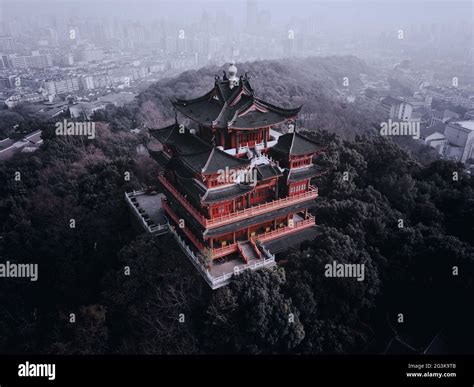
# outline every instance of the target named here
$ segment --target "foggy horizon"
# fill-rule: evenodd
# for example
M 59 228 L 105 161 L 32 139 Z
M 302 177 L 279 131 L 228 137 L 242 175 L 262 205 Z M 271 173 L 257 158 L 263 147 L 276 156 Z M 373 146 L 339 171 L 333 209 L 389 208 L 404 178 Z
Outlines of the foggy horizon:
M 182 376 L 167 364 L 195 365 L 198 374 L 222 385 L 236 372 L 251 380 L 246 371 L 253 367 L 268 375 L 299 375 L 298 366 L 333 386 L 340 375 L 351 385 L 377 378 L 377 385 L 447 382 L 462 383 L 474 367 L 456 354 L 474 354 L 472 297 L 474 285 L 474 1 L 425 0 L 329 1 L 294 0 L 0 0 L 0 387 L 38 378 L 91 385 L 90 380 L 135 378 L 146 375 L 156 382 Z

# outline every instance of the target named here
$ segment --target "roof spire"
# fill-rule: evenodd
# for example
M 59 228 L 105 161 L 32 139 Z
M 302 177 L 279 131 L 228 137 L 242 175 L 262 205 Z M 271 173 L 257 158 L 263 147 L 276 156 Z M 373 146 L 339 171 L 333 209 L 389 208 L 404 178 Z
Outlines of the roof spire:
M 232 90 L 232 88 L 239 85 L 239 79 L 237 76 L 237 67 L 236 67 L 234 62 L 232 61 L 230 64 L 228 71 L 229 73 L 229 86 Z

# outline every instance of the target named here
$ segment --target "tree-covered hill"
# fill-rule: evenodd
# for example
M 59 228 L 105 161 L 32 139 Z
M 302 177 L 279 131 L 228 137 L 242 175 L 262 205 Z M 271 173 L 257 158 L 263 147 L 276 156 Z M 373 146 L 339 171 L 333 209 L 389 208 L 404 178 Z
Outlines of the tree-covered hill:
M 0 253 L 3 260 L 40 263 L 40 278 L 36 283 L 9 279 L 0 280 L 0 348 L 1 352 L 66 353 L 303 353 L 381 351 L 391 337 L 398 335 L 420 350 L 441 330 L 457 345 L 472 346 L 472 301 L 474 270 L 473 253 L 474 218 L 473 181 L 462 174 L 461 166 L 444 160 L 422 167 L 395 144 L 379 137 L 358 137 L 353 141 L 345 141 L 327 132 L 309 133 L 327 146 L 327 152 L 317 161 L 330 172 L 313 182 L 321 188 L 315 213 L 321 234 L 314 242 L 280 255 L 278 268 L 242 274 L 227 287 L 212 292 L 180 250 L 171 236 L 138 235 L 134 230 L 123 198 L 123 192 L 152 179 L 153 164 L 145 157 L 134 153 L 138 138 L 120 131 L 112 132 L 104 125 L 99 128 L 97 139 L 90 141 L 67 140 L 46 136 L 44 146 L 34 155 L 20 156 L 0 166 L 0 237 Z M 365 280 L 361 282 L 348 278 L 325 278 L 324 265 L 333 261 L 366 264 Z M 130 183 L 122 178 L 127 170 L 133 174 Z M 21 171 L 22 182 L 14 182 L 13 175 Z M 403 325 L 396 321 L 400 312 L 405 316 Z M 70 219 L 75 219 L 76 228 L 70 229 Z M 123 274 L 126 266 L 130 267 L 130 275 Z M 453 179 L 453 172 L 459 172 L 459 180 Z M 75 314 L 75 323 L 70 322 L 71 312 Z M 458 275 L 453 275 L 453 267 L 458 267 Z
M 344 108 L 330 97 L 331 87 L 346 69 L 353 67 L 355 72 L 371 71 L 355 58 L 302 59 L 280 64 L 273 61 L 239 65 L 239 71 L 249 70 L 255 79 L 251 81 L 262 97 L 278 103 L 316 105 L 318 125 L 307 132 L 327 148 L 316 162 L 327 169 L 327 173 L 313 182 L 321 190 L 314 213 L 320 229 L 318 239 L 280 255 L 277 268 L 242 274 L 228 286 L 212 292 L 170 236 L 140 235 L 134 228 L 124 200 L 124 191 L 155 183 L 156 165 L 149 157 L 137 154 L 137 145 L 147 139 L 127 132 L 138 125 L 160 126 L 172 118 L 168 96 L 195 96 L 208 91 L 219 68 L 187 72 L 174 79 L 164 80 L 143 93 L 134 105 L 123 108 L 110 107 L 96 115 L 97 137 L 93 139 L 56 137 L 51 129 L 43 131 L 44 145 L 34 154 L 21 154 L 0 165 L 0 259 L 12 262 L 39 263 L 39 281 L 0 279 L 0 353 L 135 353 L 139 354 L 240 353 L 261 353 L 382 352 L 391 338 L 398 336 L 421 352 L 439 331 L 457 351 L 472 350 L 474 343 L 472 302 L 474 270 L 474 181 L 462 173 L 462 165 L 442 160 L 423 166 L 393 142 L 378 136 L 355 136 L 370 126 L 370 118 L 354 107 Z M 324 265 L 332 262 L 365 264 L 366 272 L 364 282 L 349 278 L 325 278 Z M 123 177 L 129 172 L 132 180 Z

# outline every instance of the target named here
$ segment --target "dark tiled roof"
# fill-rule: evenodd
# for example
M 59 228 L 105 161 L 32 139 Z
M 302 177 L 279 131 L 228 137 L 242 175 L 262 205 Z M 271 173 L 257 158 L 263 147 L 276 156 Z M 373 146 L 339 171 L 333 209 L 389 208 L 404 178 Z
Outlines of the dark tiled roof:
M 174 170 L 175 173 L 178 178 L 185 179 L 193 179 L 195 175 L 195 171 L 191 170 L 185 165 L 184 165 L 180 159 L 176 158 L 172 158 L 168 165 L 168 168 Z
M 177 123 L 173 124 L 163 128 L 155 129 L 149 129 L 150 134 L 154 137 L 161 143 L 166 143 L 169 137 L 173 134 L 176 129 L 177 125 Z
M 279 137 L 276 145 L 272 147 L 272 151 L 276 151 L 284 154 L 294 156 L 315 153 L 324 148 L 313 141 L 309 139 L 297 132 L 290 132 L 292 133 L 287 133 Z
M 176 139 L 172 145 L 171 145 L 176 152 L 181 155 L 190 155 L 205 151 L 207 151 L 212 148 L 209 144 L 205 143 L 202 139 L 192 134 L 189 133 L 185 134 L 180 134 L 176 136 Z
M 314 240 L 318 235 L 318 226 L 313 226 L 295 233 L 271 240 L 271 241 L 263 243 L 263 246 L 273 254 L 286 250 L 290 247 L 297 245 L 303 242 Z
M 178 179 L 180 187 L 180 191 L 183 192 L 185 197 L 191 196 L 197 204 L 201 201 L 201 197 L 206 193 L 206 189 L 200 184 L 193 179 L 189 179 L 178 176 Z
M 421 128 L 421 137 L 425 138 L 435 133 L 436 132 L 443 134 L 444 134 L 445 129 L 446 125 L 445 123 L 437 123 L 428 127 Z
M 259 223 L 263 222 L 282 216 L 289 214 L 289 213 L 301 211 L 305 209 L 313 207 L 315 204 L 315 199 L 310 199 L 306 201 L 290 205 L 286 207 L 282 208 L 255 216 L 246 218 L 242 220 L 237 221 L 233 223 L 211 229 L 204 232 L 205 237 L 209 237 L 221 235 L 243 228 Z
M 263 181 L 277 176 L 281 176 L 282 174 L 277 167 L 274 166 L 270 164 L 264 164 L 262 165 L 257 165 L 256 167 L 258 180 Z
M 163 167 L 167 166 L 170 161 L 170 159 L 166 154 L 165 152 L 161 151 L 153 151 L 155 150 L 148 149 L 148 151 L 151 157 L 156 161 L 157 161 L 160 166 Z
M 149 152 L 161 165 L 173 170 L 179 178 L 192 179 L 195 173 L 211 174 L 227 168 L 230 170 L 235 169 L 240 169 L 250 164 L 250 160 L 237 158 L 217 148 L 213 147 L 197 136 L 193 134 L 186 128 L 180 131 L 180 125 L 176 123 L 165 128 L 150 130 L 150 132 L 158 141 L 170 147 L 173 151 L 173 156 L 170 161 L 165 156 L 163 152 Z
M 181 159 L 187 167 L 197 172 L 207 174 L 215 173 L 226 168 L 226 167 L 230 169 L 234 168 L 236 169 L 241 168 L 249 164 L 249 160 L 241 159 L 236 158 L 217 148 L 212 148 L 211 150 L 197 154 L 184 156 Z
M 247 129 L 273 125 L 279 123 L 296 116 L 302 107 L 292 108 L 282 108 L 256 98 L 247 78 L 241 77 L 238 85 L 231 89 L 229 85 L 229 80 L 216 79 L 215 87 L 203 96 L 189 100 L 177 99 L 173 102 L 173 106 L 184 115 L 195 121 L 207 126 L 213 126 L 217 128 L 225 128 L 230 127 L 239 129 Z
M 180 125 L 176 123 L 161 129 L 150 129 L 150 133 L 160 142 L 167 145 L 180 155 L 189 155 L 207 151 L 213 148 L 208 144 L 203 140 L 190 132 L 188 128 L 183 127 L 180 131 Z
M 191 230 L 199 230 L 198 233 L 202 233 L 203 228 L 201 224 L 193 217 L 185 207 L 180 204 L 171 193 L 167 190 L 165 186 L 161 186 L 165 194 L 166 194 L 167 200 L 172 207 L 175 213 L 181 218 L 185 219 L 187 224 Z
M 178 179 L 181 189 L 185 194 L 190 196 L 195 199 L 196 202 L 201 202 L 208 204 L 215 203 L 224 200 L 232 199 L 243 195 L 251 191 L 253 187 L 249 185 L 234 184 L 234 185 L 222 188 L 207 189 L 196 181 L 195 179 L 184 178 L 179 175 Z
M 319 166 L 313 164 L 307 168 L 290 171 L 288 175 L 288 179 L 286 179 L 290 182 L 293 182 L 311 178 L 320 174 L 323 173 L 324 169 L 323 167 Z
M 243 195 L 251 191 L 253 187 L 249 185 L 234 184 L 234 185 L 220 189 L 216 189 L 208 190 L 202 198 L 203 203 L 213 203 L 218 202 L 224 200 L 232 199 Z

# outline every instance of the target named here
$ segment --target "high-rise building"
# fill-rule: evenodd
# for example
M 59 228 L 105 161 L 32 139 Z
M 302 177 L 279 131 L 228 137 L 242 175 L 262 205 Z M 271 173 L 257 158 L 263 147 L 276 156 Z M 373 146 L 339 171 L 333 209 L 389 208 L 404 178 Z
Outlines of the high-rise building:
M 411 117 L 412 111 L 412 104 L 408 103 L 401 99 L 390 96 L 388 96 L 381 100 L 381 106 L 380 104 L 381 109 L 387 116 L 387 118 L 404 121 L 409 121 Z
M 14 76 L 10 76 L 8 77 L 0 77 L 0 89 L 8 89 L 15 88 L 16 82 L 15 83 L 16 77 Z
M 13 52 L 15 47 L 14 46 L 14 41 L 12 36 L 0 36 L 0 51 L 11 52 Z
M 8 55 L 0 53 L 0 69 L 6 69 L 11 67 Z
M 87 90 L 91 90 L 95 88 L 94 77 L 92 76 L 83 76 L 85 77 L 81 77 L 81 85 L 82 89 Z
M 96 48 L 86 48 L 78 52 L 77 56 L 77 60 L 87 62 L 98 61 L 102 60 L 104 58 L 104 54 L 103 50 Z
M 78 91 L 80 87 L 78 78 L 64 78 L 66 79 L 51 80 L 45 82 L 45 88 L 49 95 L 55 94 L 55 95 L 71 93 Z
M 258 20 L 257 0 L 247 0 L 246 7 L 246 23 L 247 31 L 250 32 L 255 32 L 256 28 L 258 28 L 257 22 Z
M 10 61 L 13 68 L 21 69 L 26 68 L 47 68 L 52 66 L 53 64 L 51 56 L 49 55 L 40 54 L 37 50 L 29 56 L 18 56 L 14 54 L 10 56 Z
M 452 159 L 464 163 L 468 160 L 474 159 L 474 121 L 466 120 L 456 121 L 446 123 L 444 134 L 448 144 L 446 152 L 447 159 Z
M 68 66 L 72 66 L 74 63 L 74 58 L 72 54 L 71 53 L 67 53 L 65 54 L 60 54 L 53 57 L 53 64 L 64 67 L 63 66 L 67 67 Z

